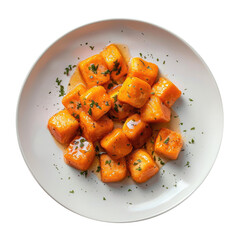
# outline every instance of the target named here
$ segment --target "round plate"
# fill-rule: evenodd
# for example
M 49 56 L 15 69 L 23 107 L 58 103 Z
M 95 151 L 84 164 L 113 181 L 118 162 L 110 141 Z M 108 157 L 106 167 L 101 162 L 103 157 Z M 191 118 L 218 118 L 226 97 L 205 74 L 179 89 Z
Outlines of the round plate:
M 155 216 L 164 212 L 177 205 L 189 196 L 203 181 L 208 174 L 214 163 L 221 143 L 223 127 L 223 112 L 220 94 L 214 78 L 206 65 L 199 55 L 183 40 L 171 33 L 157 26 L 144 22 L 129 20 L 107 20 L 83 26 L 67 34 L 58 40 L 44 52 L 32 69 L 23 87 L 19 101 L 17 115 L 17 131 L 19 143 L 25 161 L 36 180 L 47 193 L 60 204 L 76 213 L 93 219 L 111 222 L 125 222 L 141 220 Z M 64 74 L 64 70 L 69 64 L 73 65 L 90 56 L 98 53 L 111 42 L 124 44 L 128 46 L 132 57 L 142 56 L 148 61 L 156 63 L 159 67 L 161 74 L 165 75 L 176 84 L 183 93 L 181 97 L 175 104 L 173 108 L 180 117 L 180 127 L 185 141 L 184 148 L 180 155 L 178 160 L 169 162 L 161 168 L 160 172 L 148 182 L 143 184 L 126 184 L 125 182 L 108 184 L 102 183 L 95 174 L 90 172 L 87 177 L 64 163 L 62 150 L 54 140 L 47 128 L 48 119 L 63 107 L 59 95 L 59 87 L 56 81 L 57 77 L 62 80 L 61 84 L 67 88 L 69 77 Z

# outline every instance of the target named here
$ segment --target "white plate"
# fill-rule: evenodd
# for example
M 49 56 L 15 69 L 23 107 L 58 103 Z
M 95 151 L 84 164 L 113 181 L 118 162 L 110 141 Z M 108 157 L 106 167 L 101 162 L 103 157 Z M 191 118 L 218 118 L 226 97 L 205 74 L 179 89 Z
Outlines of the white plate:
M 23 87 L 19 101 L 17 115 L 17 131 L 19 143 L 23 156 L 27 165 L 35 178 L 44 190 L 59 203 L 76 213 L 93 219 L 111 222 L 126 222 L 140 220 L 152 217 L 162 213 L 177 205 L 189 196 L 203 181 L 208 174 L 214 163 L 221 143 L 223 127 L 223 112 L 220 94 L 215 81 L 210 71 L 199 55 L 185 42 L 171 33 L 157 26 L 144 22 L 128 20 L 109 20 L 94 23 L 81 27 L 67 34 L 55 42 L 51 47 L 46 50 L 33 67 Z M 64 68 L 70 64 L 76 64 L 80 60 L 100 52 L 109 42 L 127 44 L 133 58 L 141 53 L 160 67 L 161 73 L 169 77 L 184 93 L 174 106 L 174 110 L 178 113 L 183 124 L 180 126 L 185 140 L 185 151 L 181 152 L 179 159 L 168 163 L 161 169 L 159 174 L 146 183 L 126 185 L 124 183 L 106 184 L 102 183 L 92 172 L 86 178 L 77 171 L 64 163 L 62 151 L 51 136 L 46 127 L 49 117 L 63 108 L 59 94 L 59 88 L 55 81 L 57 77 L 63 80 L 63 86 L 67 87 L 69 77 L 63 74 Z M 194 138 L 194 144 L 187 143 Z M 95 46 L 92 51 L 89 46 Z M 194 126 L 196 130 L 189 130 Z M 73 189 L 75 193 L 70 193 Z

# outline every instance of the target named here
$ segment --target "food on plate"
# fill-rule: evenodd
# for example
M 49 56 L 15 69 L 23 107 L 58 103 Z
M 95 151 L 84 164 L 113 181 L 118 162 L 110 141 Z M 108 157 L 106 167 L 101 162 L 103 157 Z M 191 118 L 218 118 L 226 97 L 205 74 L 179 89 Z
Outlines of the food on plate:
M 67 111 L 74 117 L 79 121 L 80 112 L 82 111 L 82 107 L 81 105 L 80 98 L 81 94 L 82 94 L 86 92 L 86 88 L 83 84 L 79 84 L 71 91 L 66 95 L 63 97 L 62 102 L 62 103 Z
M 101 54 L 105 61 L 110 72 L 111 79 L 115 80 L 116 81 L 123 77 L 123 76 L 127 75 L 128 71 L 128 67 L 124 59 L 116 45 L 112 44 L 108 46 L 101 52 Z
M 132 58 L 130 65 L 128 76 L 131 77 L 137 77 L 145 81 L 151 86 L 155 81 L 158 75 L 158 67 L 156 64 L 148 62 L 140 58 L 136 57 L 134 58 Z
M 107 135 L 100 141 L 101 147 L 105 149 L 109 156 L 113 159 L 118 159 L 123 157 L 129 154 L 132 150 L 132 145 L 127 137 L 124 133 L 122 129 L 118 128 L 115 129 Z
M 136 77 L 128 77 L 124 82 L 122 86 L 119 91 L 118 98 L 119 100 L 132 106 L 137 108 L 141 108 L 147 101 L 150 96 L 151 92 L 151 86 L 143 80 L 140 79 Z
M 119 91 L 121 88 L 121 86 L 116 86 L 116 87 L 108 92 L 108 93 L 110 97 L 112 102 L 112 106 L 110 111 L 109 113 L 112 117 L 113 119 L 122 120 L 131 115 L 134 114 L 135 110 L 136 109 L 132 106 L 126 103 L 124 103 L 118 100 L 118 97 Z
M 78 66 L 81 74 L 89 89 L 90 88 L 94 86 L 101 85 L 102 85 L 110 80 L 110 72 L 108 68 L 107 69 L 107 65 L 103 58 L 100 54 L 97 54 L 85 60 L 80 62 Z
M 155 175 L 159 170 L 159 168 L 155 161 L 152 158 L 147 152 L 146 150 L 142 149 L 138 149 L 131 153 L 127 158 L 127 163 L 130 174 L 133 180 L 138 183 L 142 183 L 145 182 Z
M 89 168 L 93 161 L 95 156 L 95 149 L 93 143 L 88 141 L 83 137 L 81 136 L 77 136 L 70 144 L 66 150 L 64 155 L 65 161 L 67 164 L 75 168 L 80 170 L 85 171 Z
M 181 150 L 183 145 L 183 141 L 181 135 L 178 133 L 166 128 L 162 128 L 159 132 L 155 142 L 155 152 L 166 157 L 169 159 L 176 160 Z
M 141 109 L 141 117 L 143 121 L 148 122 L 169 122 L 171 117 L 171 109 L 164 105 L 164 104 L 160 99 L 159 97 L 152 95 L 148 101 Z
M 124 157 L 116 160 L 113 160 L 110 156 L 106 154 L 102 154 L 100 157 L 101 178 L 101 180 L 104 182 L 117 182 L 123 180 L 127 175 L 127 170 L 126 161 Z
M 166 106 L 171 107 L 175 102 L 181 95 L 181 91 L 169 80 L 162 77 L 160 77 L 160 79 L 154 85 L 152 89 L 153 94 L 161 99 L 161 100 Z
M 82 171 L 87 171 L 93 166 L 98 166 L 97 170 L 91 172 L 100 172 L 101 181 L 106 183 L 123 181 L 127 176 L 132 178 L 137 183 L 144 183 L 157 174 L 162 166 L 169 160 L 177 160 L 183 145 L 182 135 L 171 127 L 172 106 L 181 95 L 181 91 L 168 78 L 160 77 L 157 65 L 137 57 L 127 61 L 117 44 L 110 44 L 99 53 L 79 62 L 70 80 L 69 91 L 62 99 L 62 103 L 65 108 L 51 117 L 48 122 L 48 129 L 56 140 L 67 147 L 64 151 L 65 162 L 70 166 Z
M 113 130 L 114 124 L 113 126 L 113 121 L 107 116 L 106 115 L 102 117 L 98 120 L 97 121 L 93 120 L 89 114 L 83 111 L 80 114 L 80 126 L 82 131 L 82 135 L 88 140 L 92 142 L 95 142 L 100 140 L 106 135 Z
M 146 142 L 148 138 L 152 135 L 152 131 L 150 125 L 142 120 L 140 115 L 139 114 L 135 114 L 126 119 L 126 120 L 123 126 L 123 131 L 134 147 L 135 148 L 141 148 Z
M 64 144 L 66 144 L 70 142 L 76 135 L 79 128 L 79 124 L 77 120 L 66 110 L 61 110 L 63 111 L 60 111 L 51 117 L 48 122 L 48 128 L 51 133 L 59 143 Z
M 81 95 L 80 99 L 82 107 L 86 113 L 87 112 L 94 120 L 98 120 L 99 119 L 108 112 L 111 108 L 111 100 L 109 96 L 106 92 L 105 88 L 101 86 L 95 86 L 86 91 L 85 93 Z

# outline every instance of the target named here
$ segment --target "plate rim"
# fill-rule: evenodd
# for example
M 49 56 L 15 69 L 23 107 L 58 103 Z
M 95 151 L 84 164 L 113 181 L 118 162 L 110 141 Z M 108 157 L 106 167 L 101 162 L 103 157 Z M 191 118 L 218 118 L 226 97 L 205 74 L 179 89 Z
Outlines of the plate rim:
M 136 222 L 150 219 L 158 216 L 163 214 L 176 207 L 180 204 L 186 200 L 200 187 L 207 177 L 212 169 L 217 159 L 220 149 L 222 142 L 224 131 L 224 114 L 223 103 L 220 91 L 217 82 L 210 69 L 203 59 L 193 47 L 187 42 L 176 34 L 169 30 L 157 24 L 150 22 L 136 19 L 124 18 L 111 18 L 92 22 L 85 24 L 79 26 L 60 36 L 45 49 L 35 61 L 32 65 L 25 78 L 23 81 L 18 97 L 16 110 L 15 115 L 16 132 L 18 145 L 23 159 L 31 174 L 36 181 L 43 190 L 55 201 L 66 209 L 80 216 L 85 217 L 89 219 L 102 222 L 113 223 L 125 223 Z M 135 22 L 141 24 L 147 24 L 157 28 L 166 32 L 172 35 L 183 43 L 190 48 L 192 52 L 196 55 L 209 73 L 212 77 L 219 97 L 220 103 L 219 107 L 221 114 L 220 128 L 220 137 L 218 145 L 214 159 L 210 167 L 201 181 L 197 184 L 195 188 L 184 196 L 174 204 L 165 210 L 160 212 L 157 212 L 148 217 L 140 217 L 136 219 L 132 220 L 115 220 L 105 219 L 101 217 L 96 216 L 94 218 L 78 212 L 64 205 L 48 193 L 36 178 L 28 164 L 20 139 L 19 126 L 19 122 L 20 114 L 19 112 L 20 104 L 24 88 L 35 66 L 50 48 L 63 38 L 75 31 L 88 26 L 105 22 Z

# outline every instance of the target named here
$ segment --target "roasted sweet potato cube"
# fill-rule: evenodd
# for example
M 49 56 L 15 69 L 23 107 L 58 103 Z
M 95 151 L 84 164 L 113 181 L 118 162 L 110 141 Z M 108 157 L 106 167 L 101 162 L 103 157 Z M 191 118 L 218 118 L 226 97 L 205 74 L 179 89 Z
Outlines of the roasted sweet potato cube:
M 162 102 L 159 97 L 152 95 L 154 96 L 151 96 L 148 102 L 142 107 L 140 111 L 142 120 L 146 122 L 169 122 L 171 117 L 171 110 L 166 106 Z
M 159 167 L 158 166 L 154 161 L 150 155 L 143 149 L 139 149 L 137 150 L 136 150 L 127 157 L 127 165 L 130 172 L 132 178 L 135 182 L 140 183 L 146 182 L 148 180 L 154 176 L 159 171 Z
M 80 84 L 77 86 L 66 95 L 63 97 L 62 102 L 62 103 L 71 115 L 73 116 L 79 121 L 80 112 L 82 111 L 81 103 L 80 102 L 80 98 L 81 94 L 82 94 L 86 91 L 86 87 L 84 85 Z
M 137 77 L 145 81 L 150 85 L 152 86 L 156 79 L 158 74 L 158 67 L 157 65 L 146 61 L 140 58 L 136 57 L 134 59 L 133 57 L 130 64 L 128 76 L 131 77 Z
M 103 86 L 95 86 L 87 91 L 83 94 L 81 95 L 80 99 L 83 110 L 89 114 L 94 120 L 98 120 L 99 119 L 111 109 L 111 100 Z
M 166 106 L 171 107 L 175 102 L 181 95 L 181 91 L 169 80 L 161 77 L 157 83 L 155 83 L 152 89 L 152 92 L 161 99 L 161 100 Z
M 102 85 L 110 80 L 110 72 L 103 58 L 100 54 L 97 54 L 82 61 L 78 64 L 81 74 L 88 87 L 89 88 L 90 88 L 97 85 Z
M 106 63 L 108 68 L 111 72 L 111 77 L 113 80 L 117 80 L 121 78 L 125 75 L 127 75 L 128 69 L 125 59 L 124 59 L 116 45 L 112 44 L 108 46 L 101 52 L 101 53 Z
M 80 128 L 81 126 L 83 136 L 89 141 L 94 142 L 100 140 L 106 135 L 113 130 L 113 121 L 109 118 L 106 116 L 101 117 L 99 120 L 95 121 L 86 113 L 83 110 L 80 114 Z
M 103 138 L 100 143 L 101 145 L 107 152 L 110 157 L 115 160 L 115 159 L 119 159 L 125 156 L 131 152 L 132 150 L 132 146 L 130 142 L 126 136 L 120 128 L 116 128 L 118 129 L 115 129 L 110 133 Z
M 112 102 L 112 107 L 109 113 L 115 119 L 120 120 L 124 119 L 129 116 L 133 114 L 135 112 L 135 108 L 132 106 L 126 103 L 120 102 L 118 99 L 119 89 L 120 91 L 121 86 L 119 86 L 108 92 L 108 96 L 109 95 Z
M 56 140 L 62 144 L 66 144 L 70 142 L 76 135 L 79 127 L 79 124 L 77 120 L 66 110 L 61 110 L 63 111 L 60 111 L 51 117 L 48 122 L 48 128 L 51 134 L 54 136 Z
M 183 145 L 183 141 L 181 135 L 178 133 L 166 128 L 162 128 L 159 132 L 159 133 L 155 141 L 155 151 L 156 153 L 165 157 L 172 160 L 176 160 L 177 159 Z
M 92 143 L 88 141 L 83 137 L 79 136 L 77 136 L 70 144 L 67 149 L 66 149 L 64 154 L 65 162 L 69 165 L 75 168 L 80 170 L 85 171 L 90 167 L 94 159 L 95 155 L 95 149 L 93 143 Z
M 143 146 L 149 137 L 151 136 L 152 132 L 151 128 L 150 128 L 149 124 L 143 121 L 142 120 L 139 114 L 135 114 L 131 116 L 130 116 L 125 122 L 123 126 L 123 131 L 130 141 L 135 148 L 139 148 Z
M 110 156 L 106 154 L 102 154 L 100 157 L 101 175 L 101 180 L 104 182 L 117 182 L 122 180 L 126 177 L 127 173 L 126 161 L 125 158 L 121 158 L 116 160 L 113 160 Z
M 119 100 L 125 103 L 127 103 L 134 107 L 139 108 L 140 108 L 146 103 L 150 96 L 151 92 L 151 88 L 149 84 L 142 80 L 136 77 L 128 77 L 123 84 L 120 90 L 119 89 L 118 100 Z

